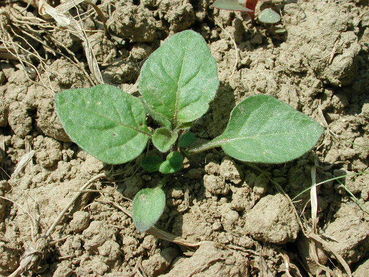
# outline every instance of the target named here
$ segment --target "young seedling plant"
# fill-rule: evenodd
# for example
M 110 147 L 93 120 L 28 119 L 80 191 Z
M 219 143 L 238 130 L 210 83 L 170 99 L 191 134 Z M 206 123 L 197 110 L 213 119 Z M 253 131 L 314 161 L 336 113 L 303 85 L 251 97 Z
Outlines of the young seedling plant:
M 150 139 L 158 154 L 148 154 L 142 159 L 141 166 L 149 172 L 160 172 L 164 178 L 155 187 L 141 189 L 133 199 L 133 221 L 139 231 L 146 231 L 158 221 L 164 210 L 166 201 L 165 187 L 168 176 L 183 169 L 183 160 L 186 155 L 191 155 L 220 146 L 226 154 L 243 162 L 276 164 L 290 161 L 299 157 L 311 149 L 317 142 L 324 129 L 315 121 L 284 103 L 271 96 L 261 94 L 249 97 L 241 102 L 232 110 L 228 124 L 221 135 L 204 143 L 195 142 L 195 135 L 190 132 L 191 123 L 205 114 L 216 94 L 219 84 L 216 62 L 202 36 L 193 31 L 184 31 L 174 35 L 165 41 L 146 61 L 141 70 L 139 80 L 139 90 L 142 97 L 135 97 L 113 86 L 104 84 L 89 88 L 72 89 L 63 91 L 56 95 L 56 110 L 65 130 L 72 140 L 84 150 L 107 164 L 122 164 L 133 160 L 140 156 Z M 155 129 L 147 125 L 148 114 L 160 127 Z
M 259 1 L 260 0 L 218 0 L 214 2 L 213 7 L 226 10 L 235 11 L 247 12 L 253 21 L 254 20 L 256 7 Z M 275 11 L 271 8 L 266 8 L 261 10 L 258 14 L 258 20 L 262 23 L 269 24 L 273 24 L 278 23 L 281 19 L 280 15 Z

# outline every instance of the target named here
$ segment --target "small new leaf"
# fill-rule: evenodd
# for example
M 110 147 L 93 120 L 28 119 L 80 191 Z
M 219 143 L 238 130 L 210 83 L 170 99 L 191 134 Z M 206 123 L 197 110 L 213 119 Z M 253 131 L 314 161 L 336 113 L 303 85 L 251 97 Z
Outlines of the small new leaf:
M 171 174 L 180 171 L 183 167 L 184 156 L 181 153 L 177 152 L 172 152 L 170 153 L 169 153 L 165 161 L 160 165 L 159 170 L 161 173 L 166 174 Z
M 154 145 L 160 152 L 164 153 L 169 151 L 171 147 L 176 141 L 178 137 L 178 133 L 174 131 L 169 130 L 168 128 L 162 127 L 163 128 L 156 129 L 152 137 L 152 141 Z
M 281 19 L 281 17 L 277 12 L 270 8 L 266 8 L 259 13 L 258 18 L 259 21 L 266 24 L 274 24 L 278 23 Z
M 63 91 L 56 95 L 56 110 L 66 132 L 72 140 L 87 152 L 104 162 L 110 164 L 121 164 L 132 160 L 141 154 L 151 134 L 146 125 L 146 114 L 145 109 L 140 99 L 134 97 L 113 86 L 107 85 L 99 85 L 91 88 L 72 89 Z
M 283 163 L 298 158 L 311 149 L 317 142 L 324 130 L 322 126 L 307 116 L 297 111 L 287 104 L 282 102 L 271 96 L 265 95 L 257 95 L 248 98 L 241 102 L 232 110 L 229 122 L 223 134 L 213 140 L 210 144 L 221 146 L 226 154 L 241 161 L 263 163 Z
M 133 200 L 133 213 L 132 215 L 133 221 L 137 229 L 142 232 L 146 231 L 152 227 L 159 219 L 163 212 L 165 207 L 166 199 L 165 193 L 160 186 L 153 188 L 148 188 L 140 190 L 135 196 Z
M 251 12 L 253 11 L 245 7 L 245 4 L 246 0 L 217 0 L 213 5 L 213 7 L 221 9 L 235 11 Z

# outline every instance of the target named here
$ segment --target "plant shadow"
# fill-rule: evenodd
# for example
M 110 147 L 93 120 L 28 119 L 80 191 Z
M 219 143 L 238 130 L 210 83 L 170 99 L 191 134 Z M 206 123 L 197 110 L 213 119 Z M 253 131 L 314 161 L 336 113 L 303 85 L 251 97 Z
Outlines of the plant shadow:
M 221 134 L 225 128 L 229 119 L 231 110 L 235 107 L 235 97 L 232 91 L 234 91 L 228 83 L 221 83 L 218 90 L 217 94 L 214 100 L 210 105 L 208 112 L 198 120 L 194 122 L 190 130 L 200 138 L 207 139 L 212 139 Z

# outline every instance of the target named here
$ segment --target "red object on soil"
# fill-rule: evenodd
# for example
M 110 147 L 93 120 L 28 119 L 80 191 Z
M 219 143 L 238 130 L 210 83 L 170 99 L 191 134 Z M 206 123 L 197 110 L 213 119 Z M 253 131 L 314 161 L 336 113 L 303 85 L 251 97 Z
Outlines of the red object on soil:
M 248 12 L 248 13 L 252 19 L 254 18 L 255 14 L 255 10 L 258 0 L 247 0 L 246 3 L 246 8 L 247 8 L 251 10 L 252 10 L 252 12 Z

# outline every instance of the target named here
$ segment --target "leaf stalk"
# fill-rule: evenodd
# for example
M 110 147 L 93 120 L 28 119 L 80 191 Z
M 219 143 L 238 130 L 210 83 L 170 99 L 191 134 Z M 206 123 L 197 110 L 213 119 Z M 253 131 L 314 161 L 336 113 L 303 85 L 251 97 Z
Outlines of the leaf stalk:
M 188 149 L 187 152 L 189 154 L 195 154 L 212 149 L 220 146 L 220 145 L 218 140 L 211 140 L 211 141 L 204 143 L 192 148 Z

